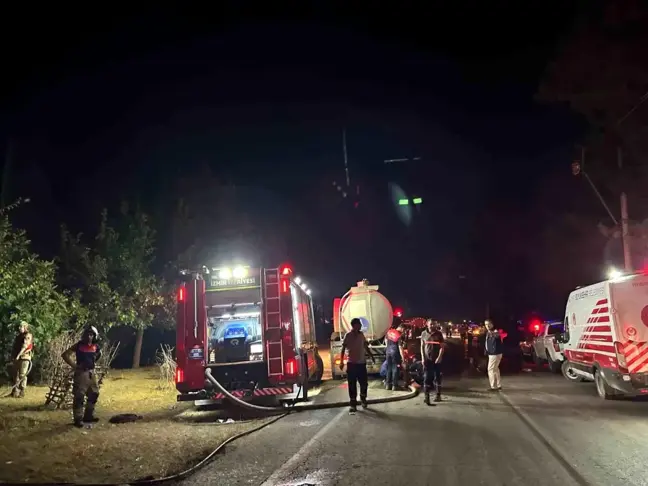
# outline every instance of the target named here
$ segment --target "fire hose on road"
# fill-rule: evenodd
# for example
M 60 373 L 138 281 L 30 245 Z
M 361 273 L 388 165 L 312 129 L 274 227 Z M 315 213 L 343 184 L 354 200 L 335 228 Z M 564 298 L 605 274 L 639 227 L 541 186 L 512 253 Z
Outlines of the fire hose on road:
M 286 413 L 344 407 L 349 405 L 349 401 L 345 401 L 297 406 L 293 403 L 292 407 L 286 407 L 280 406 L 274 407 L 254 405 L 234 396 L 214 378 L 209 367 L 205 373 L 208 380 L 226 397 L 242 407 L 251 410 L 269 413 L 276 413 L 281 412 Z M 419 390 L 410 386 L 410 392 L 406 394 L 389 397 L 373 399 L 368 399 L 367 404 L 378 404 L 394 402 L 411 399 L 418 395 Z
M 294 401 L 290 407 L 279 406 L 275 407 L 255 405 L 244 401 L 233 395 L 214 378 L 208 368 L 205 373 L 208 380 L 226 397 L 243 408 L 270 414 L 279 414 L 275 418 L 252 429 L 233 436 L 223 442 L 198 463 L 189 469 L 173 475 L 156 479 L 144 479 L 118 484 L 104 484 L 103 486 L 147 485 L 160 484 L 180 480 L 189 476 L 207 464 L 229 443 L 260 430 L 295 412 L 310 411 L 344 407 L 349 405 L 349 401 L 344 401 L 296 406 Z M 373 405 L 401 401 L 411 399 L 417 396 L 420 391 L 411 385 L 408 393 L 391 397 L 368 399 L 367 403 Z M 79 486 L 75 483 L 55 483 L 61 486 Z

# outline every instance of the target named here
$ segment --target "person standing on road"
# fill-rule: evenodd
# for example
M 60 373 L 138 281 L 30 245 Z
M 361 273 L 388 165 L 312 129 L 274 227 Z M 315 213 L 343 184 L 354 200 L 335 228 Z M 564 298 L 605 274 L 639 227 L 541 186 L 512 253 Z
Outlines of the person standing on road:
M 33 337 L 29 330 L 29 324 L 25 321 L 21 321 L 19 328 L 19 332 L 14 341 L 12 351 L 14 363 L 14 384 L 11 395 L 16 398 L 23 398 L 27 385 L 27 378 L 32 366 L 33 342 Z
M 399 377 L 399 367 L 403 362 L 401 353 L 402 341 L 402 333 L 403 329 L 398 320 L 395 319 L 390 330 L 387 332 L 386 339 L 387 337 L 386 357 L 387 371 L 385 384 L 387 390 L 397 390 Z
M 503 351 L 503 346 L 502 339 L 498 331 L 495 330 L 493 322 L 487 319 L 485 323 L 487 329 L 485 340 L 485 353 L 488 357 L 488 374 L 490 386 L 490 391 L 497 391 L 501 390 L 501 380 L 499 367 L 502 359 Z
M 84 427 L 84 423 L 93 423 L 99 420 L 93 415 L 99 395 L 99 386 L 96 375 L 95 368 L 97 362 L 101 356 L 101 350 L 97 343 L 98 331 L 96 327 L 90 325 L 84 332 L 80 341 L 71 347 L 62 354 L 63 360 L 74 369 L 73 390 L 73 405 L 74 427 Z
M 432 319 L 428 319 L 426 323 L 427 328 L 421 335 L 421 349 L 422 361 L 424 372 L 424 392 L 425 396 L 424 400 L 425 404 L 430 405 L 430 391 L 435 388 L 435 396 L 434 401 L 437 402 L 441 401 L 441 365 L 444 352 L 444 342 L 442 332 L 436 328 Z
M 372 354 L 365 337 L 361 330 L 362 326 L 360 319 L 354 317 L 351 321 L 352 330 L 345 335 L 342 345 L 340 360 L 340 369 L 344 371 L 344 363 L 345 351 L 348 349 L 347 378 L 350 401 L 350 413 L 355 413 L 357 409 L 357 385 L 359 382 L 360 388 L 360 397 L 363 409 L 367 407 L 368 378 L 366 364 L 366 355 L 367 353 L 375 364 L 375 359 Z

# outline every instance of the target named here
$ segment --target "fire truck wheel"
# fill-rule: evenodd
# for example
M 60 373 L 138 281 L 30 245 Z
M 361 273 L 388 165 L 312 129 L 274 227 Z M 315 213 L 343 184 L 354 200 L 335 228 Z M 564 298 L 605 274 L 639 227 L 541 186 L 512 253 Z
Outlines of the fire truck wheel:
M 604 378 L 599 370 L 595 370 L 595 376 L 594 374 L 596 387 L 599 397 L 606 400 L 610 400 L 616 397 L 613 389 L 607 384 Z

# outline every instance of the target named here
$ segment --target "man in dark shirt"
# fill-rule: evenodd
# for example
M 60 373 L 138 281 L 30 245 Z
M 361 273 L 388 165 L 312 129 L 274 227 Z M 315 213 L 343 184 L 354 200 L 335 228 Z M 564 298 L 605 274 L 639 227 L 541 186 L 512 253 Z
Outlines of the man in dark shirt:
M 98 337 L 98 330 L 93 326 L 89 326 L 84 332 L 80 341 L 67 350 L 62 355 L 63 360 L 74 369 L 73 390 L 73 406 L 74 426 L 83 427 L 85 423 L 91 423 L 99 421 L 94 415 L 94 411 L 99 395 L 99 386 L 94 368 L 101 355 L 101 351 L 96 341 Z
M 435 387 L 435 396 L 434 401 L 437 402 L 441 400 L 441 364 L 444 352 L 444 342 L 442 332 L 435 328 L 432 319 L 428 319 L 426 323 L 426 328 L 421 335 L 421 349 L 422 361 L 424 369 L 424 385 L 425 403 L 430 406 L 430 390 Z

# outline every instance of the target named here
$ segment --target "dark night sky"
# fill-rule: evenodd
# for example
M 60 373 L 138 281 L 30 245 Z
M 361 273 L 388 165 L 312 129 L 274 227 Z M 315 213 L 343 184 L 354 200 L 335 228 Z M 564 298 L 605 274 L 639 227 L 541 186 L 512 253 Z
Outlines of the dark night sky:
M 574 9 L 569 2 L 509 2 L 487 8 L 455 2 L 456 8 L 358 12 L 327 9 L 250 16 L 224 7 L 218 15 L 169 9 L 74 21 L 69 11 L 43 12 L 39 20 L 16 11 L 12 31 L 4 32 L 5 87 L 0 116 L 0 147 L 12 139 L 14 167 L 9 196 L 28 194 L 35 200 L 15 221 L 29 229 L 38 251 L 49 257 L 57 252 L 57 225 L 64 220 L 78 230 L 91 231 L 100 207 L 116 204 L 120 197 L 138 200 L 152 212 L 159 212 L 177 176 L 194 172 L 207 163 L 219 177 L 250 188 L 250 203 L 258 212 L 269 211 L 258 195 L 285 202 L 279 217 L 296 219 L 304 236 L 295 241 L 290 256 L 305 268 L 324 294 L 342 293 L 353 280 L 366 276 L 380 283 L 394 300 L 407 303 L 413 311 L 456 314 L 463 305 L 473 313 L 483 303 L 467 303 L 457 292 L 444 296 L 428 292 L 414 282 L 424 277 L 415 272 L 419 259 L 434 260 L 478 258 L 480 242 L 472 228 L 485 213 L 496 214 L 502 207 L 524 212 L 539 181 L 561 170 L 581 127 L 565 110 L 534 104 L 533 97 L 544 68 L 573 20 Z M 316 199 L 330 189 L 329 178 L 342 179 L 341 128 L 347 127 L 351 176 L 380 201 L 362 215 L 383 225 L 367 234 L 371 250 L 326 241 L 331 234 L 346 231 L 334 223 L 339 217 L 318 213 Z M 421 224 L 401 228 L 382 194 L 388 180 L 425 194 Z M 383 158 L 422 156 L 420 165 L 384 170 Z

